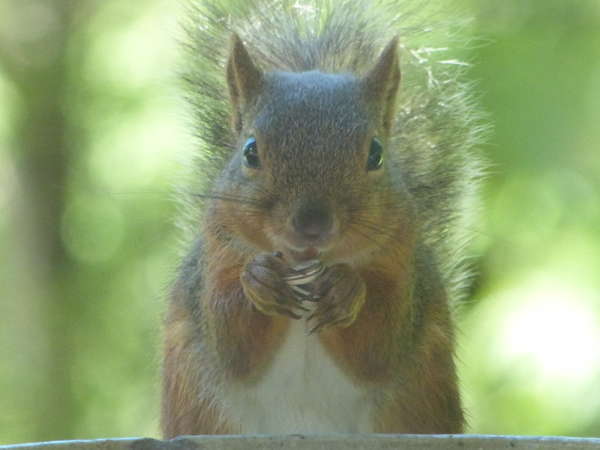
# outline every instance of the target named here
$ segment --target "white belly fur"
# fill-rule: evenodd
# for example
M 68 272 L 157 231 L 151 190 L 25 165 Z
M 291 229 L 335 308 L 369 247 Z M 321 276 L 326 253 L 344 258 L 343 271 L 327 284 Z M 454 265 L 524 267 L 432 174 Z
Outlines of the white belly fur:
M 304 319 L 292 322 L 284 344 L 280 347 L 268 372 L 262 376 L 259 382 L 253 386 L 241 385 L 227 387 L 225 407 L 228 421 L 240 427 L 240 433 L 271 433 L 276 434 L 334 432 L 373 432 L 370 421 L 371 409 L 365 391 L 360 389 L 335 365 L 322 346 L 315 335 L 306 336 L 306 324 Z

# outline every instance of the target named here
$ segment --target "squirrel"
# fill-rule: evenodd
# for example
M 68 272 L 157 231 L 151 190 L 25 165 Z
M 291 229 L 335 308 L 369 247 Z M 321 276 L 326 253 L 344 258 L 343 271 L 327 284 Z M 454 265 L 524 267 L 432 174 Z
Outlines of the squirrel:
M 438 56 L 444 52 L 415 44 L 427 28 L 414 25 L 406 2 L 381 0 L 222 1 L 206 0 L 191 8 L 189 81 L 200 154 L 196 175 L 203 190 L 191 192 L 186 205 L 200 213 L 190 215 L 191 241 L 170 293 L 165 321 L 161 425 L 163 435 L 339 432 L 397 433 L 462 433 L 465 425 L 454 360 L 455 332 L 452 309 L 466 275 L 463 252 L 467 237 L 461 222 L 478 181 L 480 163 L 473 150 L 481 134 L 470 85 L 459 80 L 463 64 Z

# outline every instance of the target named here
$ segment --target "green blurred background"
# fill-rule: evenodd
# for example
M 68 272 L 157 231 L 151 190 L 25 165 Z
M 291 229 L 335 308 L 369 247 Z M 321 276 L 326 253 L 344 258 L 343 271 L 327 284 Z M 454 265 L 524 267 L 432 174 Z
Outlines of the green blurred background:
M 176 70 L 182 58 L 179 48 L 181 5 L 171 0 L 120 1 L 116 0 L 1 0 L 0 13 L 0 444 L 40 440 L 129 436 L 157 436 L 160 323 L 164 293 L 176 265 L 181 233 L 174 224 L 177 213 L 171 192 L 192 146 Z M 600 0 L 458 0 L 475 21 L 469 30 L 479 42 L 460 54 L 475 63 L 469 74 L 478 83 L 482 102 L 495 129 L 483 150 L 493 166 L 483 192 L 483 208 L 472 253 L 477 272 L 470 295 L 461 312 L 460 367 L 471 432 L 502 434 L 550 434 L 600 436 L 600 72 Z

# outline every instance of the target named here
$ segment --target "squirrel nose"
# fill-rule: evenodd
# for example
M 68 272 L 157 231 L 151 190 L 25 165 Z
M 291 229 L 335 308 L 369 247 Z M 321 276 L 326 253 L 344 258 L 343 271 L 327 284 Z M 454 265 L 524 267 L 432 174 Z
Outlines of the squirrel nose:
M 294 229 L 302 238 L 313 241 L 323 238 L 331 232 L 333 225 L 333 218 L 331 213 L 326 208 L 317 206 L 309 206 L 299 210 L 293 218 L 292 223 Z

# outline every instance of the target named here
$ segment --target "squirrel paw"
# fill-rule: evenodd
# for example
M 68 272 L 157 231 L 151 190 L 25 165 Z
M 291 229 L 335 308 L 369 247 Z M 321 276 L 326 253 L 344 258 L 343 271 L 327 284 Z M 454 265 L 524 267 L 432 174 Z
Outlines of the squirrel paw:
M 307 319 L 311 326 L 310 334 L 318 332 L 333 326 L 348 327 L 354 322 L 365 301 L 366 293 L 366 286 L 364 281 L 358 273 L 350 266 L 346 264 L 339 264 L 328 268 L 326 272 L 315 283 L 314 290 L 319 294 L 320 298 L 314 311 Z
M 241 282 L 244 293 L 257 310 L 267 315 L 274 315 L 281 314 L 296 319 L 300 319 L 303 312 L 309 311 L 301 305 L 294 292 L 283 278 L 289 271 L 289 267 L 279 255 L 267 253 L 257 254 L 251 261 L 247 263 L 240 277 Z

